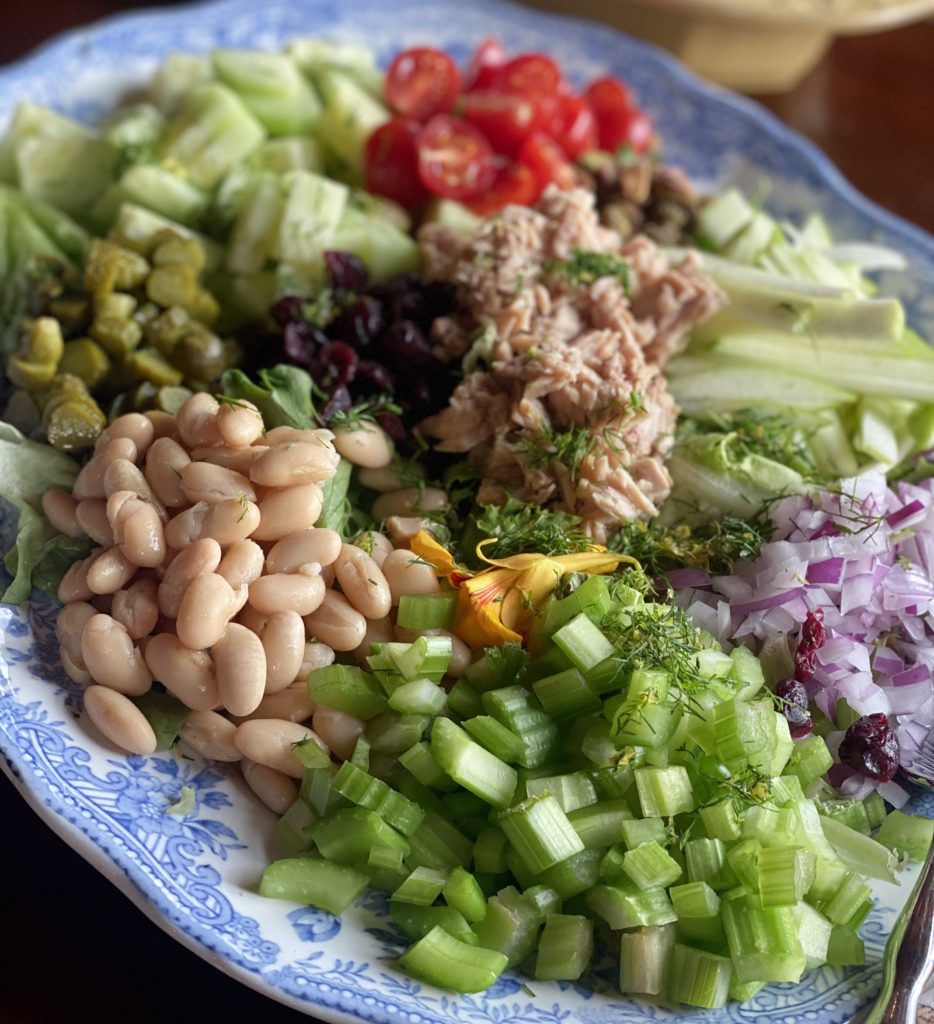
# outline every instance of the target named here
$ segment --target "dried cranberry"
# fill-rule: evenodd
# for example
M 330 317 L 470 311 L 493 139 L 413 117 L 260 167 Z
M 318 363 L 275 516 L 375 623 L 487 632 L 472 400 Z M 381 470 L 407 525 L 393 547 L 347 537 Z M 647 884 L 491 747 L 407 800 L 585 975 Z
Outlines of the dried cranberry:
M 365 349 L 371 344 L 384 327 L 383 307 L 379 301 L 369 296 L 363 296 L 355 300 L 337 319 L 328 329 L 333 337 L 344 341 L 358 349 Z
M 298 296 L 285 296 L 274 303 L 270 310 L 270 314 L 280 328 L 285 328 L 290 322 L 302 320 L 303 300 Z
M 808 682 L 813 678 L 818 649 L 824 644 L 826 637 L 825 629 L 823 623 L 823 609 L 818 609 L 814 612 L 808 612 L 806 619 L 802 626 L 801 633 L 794 656 L 795 672 L 795 678 L 803 682 Z
M 336 383 L 340 385 L 345 385 L 351 382 L 354 378 L 359 359 L 356 352 L 346 343 L 339 341 L 334 341 L 325 346 L 318 357 L 316 369 L 320 384 L 327 386 Z
M 400 369 L 410 370 L 426 368 L 436 361 L 423 332 L 416 324 L 408 320 L 404 320 L 390 326 L 380 337 L 380 345 L 384 352 L 392 358 Z
M 368 279 L 368 272 L 364 263 L 356 256 L 349 252 L 329 250 L 324 252 L 323 256 L 329 282 L 332 288 L 353 291 L 358 291 L 365 287 Z
M 370 360 L 361 360 L 358 364 L 355 379 L 355 385 L 368 393 L 381 393 L 395 390 L 395 379 L 393 375 L 383 364 Z
M 288 360 L 294 364 L 309 369 L 313 364 L 317 352 L 328 344 L 328 339 L 320 330 L 304 321 L 286 323 L 283 333 L 283 349 Z
M 821 647 L 825 643 L 826 635 L 824 624 L 824 612 L 821 607 L 812 612 L 808 612 L 801 631 L 801 642 L 816 648 Z
M 385 432 L 395 443 L 400 444 L 404 442 L 407 437 L 405 427 L 401 419 L 398 415 L 391 413 L 384 413 L 377 416 L 377 421 L 379 425 Z
M 775 693 L 782 701 L 780 709 L 788 724 L 792 738 L 799 739 L 809 734 L 813 727 L 809 709 L 807 692 L 802 682 L 792 678 L 783 680 L 775 686 Z
M 841 762 L 848 765 L 869 778 L 885 782 L 891 780 L 899 766 L 900 750 L 896 734 L 891 730 L 887 716 L 883 712 L 861 717 L 848 728 L 840 745 L 838 755 Z
M 321 414 L 326 423 L 338 412 L 345 412 L 353 406 L 353 400 L 347 387 L 343 384 L 339 384 L 334 390 L 324 407 Z

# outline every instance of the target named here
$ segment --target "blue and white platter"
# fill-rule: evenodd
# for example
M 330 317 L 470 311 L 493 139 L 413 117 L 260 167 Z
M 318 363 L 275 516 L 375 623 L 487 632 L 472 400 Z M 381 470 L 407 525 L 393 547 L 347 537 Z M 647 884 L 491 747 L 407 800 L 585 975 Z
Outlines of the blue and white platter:
M 613 969 L 597 970 L 587 985 L 532 982 L 509 975 L 481 996 L 453 996 L 405 977 L 393 965 L 404 944 L 385 917 L 385 899 L 377 893 L 363 898 L 340 920 L 311 908 L 262 899 L 253 890 L 273 851 L 274 817 L 247 792 L 237 772 L 167 754 L 127 758 L 108 746 L 81 714 L 81 694 L 58 666 L 53 604 L 39 601 L 24 609 L 0 605 L 0 763 L 18 790 L 47 824 L 172 936 L 227 973 L 268 996 L 325 1021 L 388 1024 L 628 1024 L 647 1020 L 843 1024 L 878 988 L 883 943 L 912 883 L 876 885 L 877 907 L 864 927 L 868 963 L 863 969 L 814 971 L 800 985 L 770 985 L 748 1003 L 717 1011 L 672 1009 L 623 997 L 613 990 Z M 820 209 L 840 239 L 878 240 L 906 254 L 909 270 L 888 275 L 882 286 L 905 301 L 913 327 L 934 337 L 934 238 L 874 206 L 853 190 L 821 154 L 749 101 L 701 83 L 663 54 L 606 28 L 489 0 L 458 4 L 426 0 L 221 0 L 199 5 L 120 16 L 57 39 L 18 64 L 0 69 L 0 130 L 20 99 L 42 103 L 89 121 L 111 109 L 123 94 L 146 80 L 163 56 L 172 51 L 202 52 L 216 46 L 276 48 L 295 36 L 325 36 L 365 43 L 384 59 L 403 46 L 429 42 L 462 59 L 481 38 L 495 34 L 511 49 L 551 52 L 578 82 L 607 71 L 627 78 L 661 130 L 667 160 L 682 166 L 703 186 L 733 182 L 752 192 L 767 182 L 769 209 L 795 218 Z M 184 786 L 195 791 L 195 808 L 182 819 L 166 813 Z M 916 796 L 913 809 L 934 815 L 934 796 Z

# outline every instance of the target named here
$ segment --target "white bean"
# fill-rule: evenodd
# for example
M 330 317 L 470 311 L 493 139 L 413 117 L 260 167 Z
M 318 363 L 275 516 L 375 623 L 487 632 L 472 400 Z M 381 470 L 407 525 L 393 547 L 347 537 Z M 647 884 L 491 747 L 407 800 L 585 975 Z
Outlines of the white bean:
M 91 676 L 96 683 L 128 695 L 139 696 L 151 689 L 152 678 L 140 652 L 135 647 L 126 629 L 110 615 L 98 614 L 88 619 L 81 637 L 81 656 Z
M 333 442 L 333 432 L 327 429 L 300 429 L 287 426 L 280 426 L 267 431 L 262 440 L 263 445 L 276 446 L 291 443 L 304 443 L 327 446 Z
M 409 550 L 399 549 L 388 555 L 383 564 L 382 571 L 390 587 L 393 605 L 397 605 L 402 596 L 412 596 L 439 592 L 441 588 L 433 568 Z
M 250 532 L 254 540 L 261 541 L 277 541 L 295 532 L 313 527 L 321 514 L 322 502 L 321 490 L 319 484 L 305 484 L 298 486 L 269 491 L 259 501 L 260 519 L 258 525 Z
M 288 687 L 297 677 L 301 669 L 305 648 L 305 628 L 301 616 L 294 611 L 286 610 L 274 613 L 270 616 L 261 635 L 261 639 L 266 658 L 265 694 L 275 693 Z
M 102 554 L 102 549 L 98 549 L 85 559 L 77 561 L 71 565 L 62 578 L 59 585 L 57 593 L 58 600 L 64 604 L 80 601 L 90 601 L 94 595 L 88 584 L 88 574 L 94 562 Z
M 378 522 L 397 516 L 407 517 L 421 513 L 430 513 L 442 511 L 448 507 L 448 497 L 445 491 L 430 487 L 408 487 L 397 491 L 381 494 L 373 504 L 372 513 L 374 519 Z
M 367 531 L 358 536 L 352 543 L 371 556 L 376 565 L 381 567 L 386 558 L 394 549 L 392 542 L 383 534 L 375 531 Z
M 225 500 L 243 498 L 255 501 L 257 493 L 250 481 L 244 476 L 236 471 L 206 462 L 191 462 L 181 471 L 181 481 L 182 489 L 187 499 L 193 503 L 203 501 L 212 504 Z
M 132 498 L 121 506 L 114 519 L 114 533 L 121 550 L 130 562 L 138 566 L 154 568 L 165 562 L 166 546 L 163 524 L 155 507 L 148 502 Z
M 308 675 L 313 669 L 327 666 L 334 663 L 335 653 L 333 649 L 318 641 L 309 641 L 304 646 L 303 660 L 295 683 L 306 685 Z
M 416 516 L 390 516 L 384 521 L 383 525 L 387 532 L 392 543 L 396 548 L 409 547 L 413 538 L 422 530 L 429 530 L 432 524 L 428 519 Z
M 87 622 L 97 614 L 97 610 L 90 604 L 84 601 L 75 601 L 63 606 L 56 620 L 55 630 L 63 663 L 67 673 L 74 681 L 84 685 L 91 681 L 91 677 L 84 662 L 81 647 L 82 636 Z
M 114 547 L 102 552 L 94 561 L 88 569 L 86 579 L 88 588 L 96 595 L 109 595 L 124 587 L 133 577 L 137 568 L 124 554 L 118 547 Z
M 331 565 L 341 552 L 342 542 L 340 535 L 335 531 L 323 528 L 310 528 L 301 530 L 284 537 L 273 545 L 266 557 L 266 570 L 270 573 L 284 573 L 295 572 L 304 564 L 315 562 L 322 566 Z
M 366 658 L 371 654 L 371 644 L 376 643 L 386 643 L 395 641 L 394 628 L 391 620 L 388 616 L 381 619 L 372 619 L 367 621 L 365 634 L 361 642 L 353 652 L 355 660 L 362 665 L 366 666 Z
M 333 708 L 321 706 L 315 710 L 312 720 L 312 728 L 338 759 L 347 760 L 353 755 L 357 741 L 364 730 L 364 723 L 355 717 Z
M 256 445 L 244 448 L 232 448 L 223 445 L 214 447 L 197 447 L 191 451 L 191 457 L 193 461 L 202 462 L 226 468 L 247 476 L 253 462 L 262 455 L 264 451 L 268 450 L 266 446 Z
M 241 761 L 242 755 L 234 740 L 238 727 L 224 716 L 212 710 L 191 711 L 182 724 L 180 730 L 180 738 L 189 747 L 203 758 L 224 762 Z
M 60 533 L 72 538 L 80 538 L 86 533 L 77 517 L 78 503 L 71 493 L 58 489 L 49 489 L 42 496 L 42 510 L 52 527 Z
M 280 817 L 284 814 L 299 796 L 299 790 L 294 780 L 289 776 L 263 765 L 245 759 L 240 762 L 242 774 L 247 785 L 266 807 Z
M 145 652 L 146 663 L 155 678 L 188 707 L 196 711 L 206 711 L 215 708 L 219 701 L 218 690 L 212 659 L 206 651 L 189 649 L 173 634 L 157 634 L 149 639 Z
M 256 611 L 248 602 L 237 616 L 238 623 L 245 626 L 257 635 L 261 635 L 270 616 L 262 614 Z
M 325 595 L 325 585 L 320 576 L 298 574 L 274 574 L 261 577 L 249 586 L 249 602 L 257 612 L 270 616 L 280 610 L 292 610 L 302 616 L 310 615 L 320 607 Z
M 92 685 L 84 692 L 84 707 L 91 721 L 104 736 L 119 747 L 132 753 L 143 756 L 152 754 L 157 746 L 156 736 L 146 717 L 127 697 L 113 689 L 98 685 Z
M 397 491 L 411 485 L 413 476 L 423 478 L 426 474 L 425 468 L 418 464 L 409 464 L 404 467 L 392 465 L 376 468 L 360 468 L 356 474 L 356 478 L 362 486 L 380 493 L 385 493 Z
M 76 505 L 76 518 L 81 530 L 96 543 L 108 547 L 113 546 L 115 542 L 113 531 L 107 515 L 107 503 L 101 499 L 85 499 Z
M 181 474 L 191 461 L 189 455 L 183 447 L 170 437 L 160 437 L 154 441 L 149 451 L 145 467 L 145 476 L 154 493 L 165 506 L 172 508 L 180 508 L 188 502 L 182 487 Z
M 259 485 L 269 487 L 289 487 L 307 483 L 320 483 L 334 476 L 339 458 L 330 442 L 321 440 L 316 443 L 292 442 L 272 447 L 253 462 L 250 468 L 250 480 Z
M 230 623 L 219 640 L 213 645 L 212 652 L 221 703 L 233 715 L 244 716 L 250 714 L 260 702 L 264 692 L 266 672 L 265 652 L 259 637 L 247 628 L 237 623 Z
M 223 403 L 218 414 L 217 424 L 223 443 L 233 448 L 251 446 L 263 433 L 263 419 L 256 406 L 246 400 L 239 400 L 234 403 Z
M 352 606 L 368 619 L 381 619 L 388 615 L 392 606 L 392 597 L 389 585 L 379 566 L 365 551 L 354 545 L 344 544 L 335 565 L 336 577 L 343 593 Z
M 195 577 L 186 589 L 180 603 L 176 623 L 178 637 L 184 645 L 194 650 L 202 650 L 213 646 L 220 640 L 235 612 L 237 596 L 225 579 L 215 573 L 205 573 Z
M 305 625 L 311 636 L 323 642 L 336 651 L 352 651 L 360 645 L 366 633 L 366 618 L 354 609 L 343 595 L 331 590 L 324 592 L 324 597 L 320 606 L 314 613 L 305 616 Z
M 154 431 L 154 441 L 164 437 L 170 437 L 176 433 L 177 427 L 175 417 L 171 414 L 162 410 L 148 410 L 143 415 L 152 423 Z
M 394 446 L 386 433 L 376 423 L 361 423 L 359 427 L 351 429 L 336 429 L 333 445 L 341 456 L 357 466 L 373 469 L 385 468 L 391 464 L 394 456 Z
M 221 549 L 217 541 L 210 538 L 204 538 L 193 543 L 181 550 L 168 566 L 158 587 L 159 608 L 162 615 L 172 618 L 177 617 L 183 596 L 190 583 L 199 575 L 206 573 L 213 573 L 219 566 L 221 559 Z
M 251 540 L 245 539 L 233 543 L 227 550 L 217 568 L 217 573 L 225 578 L 235 590 L 243 586 L 247 586 L 262 575 L 265 555 L 261 547 Z
M 176 414 L 177 430 L 182 440 L 189 449 L 199 446 L 220 444 L 221 438 L 217 421 L 220 407 L 217 401 L 211 396 L 205 393 L 198 393 L 189 398 L 179 409 Z
M 127 459 L 114 459 L 105 471 L 103 476 L 104 496 L 109 497 L 118 491 L 131 491 L 139 497 L 155 505 L 159 504 L 157 499 L 143 473 L 133 462 Z
M 109 440 L 85 465 L 78 474 L 73 486 L 73 495 L 79 502 L 90 498 L 103 499 L 107 497 L 104 488 L 104 475 L 110 464 L 118 459 L 125 459 L 135 463 L 138 454 L 134 443 L 127 437 Z
M 95 444 L 95 450 L 99 451 L 111 440 L 118 438 L 129 438 L 136 447 L 138 460 L 144 458 L 155 437 L 155 429 L 153 421 L 141 413 L 129 413 L 117 417 L 99 436 Z
M 145 578 L 134 581 L 128 588 L 117 591 L 113 596 L 111 615 L 123 625 L 132 639 L 138 640 L 149 635 L 154 629 L 159 617 L 158 594 L 158 586 L 155 580 Z
M 292 749 L 294 745 L 303 741 L 317 742 L 317 738 L 312 730 L 295 722 L 272 719 L 251 719 L 239 724 L 234 741 L 244 757 L 300 780 L 304 773 L 304 766 Z
M 256 504 L 248 500 L 227 499 L 211 505 L 201 501 L 174 517 L 165 528 L 166 542 L 173 548 L 180 550 L 198 539 L 213 538 L 224 548 L 240 540 L 245 539 L 256 531 L 260 518 L 260 512 Z

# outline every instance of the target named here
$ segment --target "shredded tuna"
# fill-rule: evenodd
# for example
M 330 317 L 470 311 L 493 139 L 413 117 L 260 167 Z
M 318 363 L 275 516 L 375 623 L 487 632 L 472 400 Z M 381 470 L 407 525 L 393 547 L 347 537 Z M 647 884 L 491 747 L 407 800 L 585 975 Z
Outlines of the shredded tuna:
M 435 323 L 435 352 L 440 358 L 480 361 L 455 390 L 448 407 L 420 425 L 441 451 L 467 454 L 484 472 L 479 498 L 481 504 L 501 503 L 508 495 L 573 512 L 596 540 L 605 541 L 625 520 L 653 517 L 672 486 L 663 459 L 671 447 L 676 411 L 661 372 L 668 358 L 683 348 L 692 326 L 724 305 L 725 296 L 692 259 L 673 265 L 651 240 L 640 236 L 627 242 L 598 222 L 590 192 L 547 190 L 537 209 L 511 206 L 467 236 L 433 224 L 421 230 L 420 241 L 426 275 L 457 285 L 458 313 Z M 575 274 L 580 254 L 612 256 L 627 271 Z

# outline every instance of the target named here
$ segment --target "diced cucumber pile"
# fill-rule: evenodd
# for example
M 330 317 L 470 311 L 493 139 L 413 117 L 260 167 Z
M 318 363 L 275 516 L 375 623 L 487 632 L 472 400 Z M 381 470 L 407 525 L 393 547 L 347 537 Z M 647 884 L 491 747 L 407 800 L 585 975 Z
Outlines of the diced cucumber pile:
M 150 213 L 162 219 L 162 225 L 197 233 L 223 249 L 213 262 L 219 273 L 211 285 L 246 316 L 263 315 L 271 300 L 286 291 L 311 295 L 323 282 L 322 252 L 335 247 L 358 254 L 378 280 L 417 268 L 418 251 L 402 209 L 360 191 L 364 146 L 369 133 L 390 116 L 382 101 L 382 78 L 368 49 L 315 39 L 298 39 L 282 53 L 218 49 L 208 56 L 170 55 L 159 68 L 143 101 L 118 111 L 94 130 L 32 103 L 21 103 L 0 146 L 0 180 L 19 190 L 29 201 L 48 203 L 96 234 L 106 234 Z
M 450 689 L 442 683 L 452 649 L 447 637 L 426 636 L 412 643 L 374 644 L 367 669 L 336 665 L 311 671 L 308 686 L 314 702 L 364 718 L 367 725 L 350 762 L 308 767 L 299 798 L 279 822 L 279 837 L 288 855 L 267 867 L 259 892 L 340 913 L 369 885 L 390 893 L 390 917 L 410 944 L 399 966 L 422 980 L 463 993 L 489 988 L 506 968 L 520 968 L 540 980 L 576 980 L 586 973 L 596 942 L 619 950 L 619 989 L 708 1008 L 750 998 L 766 983 L 796 981 L 816 966 L 862 964 L 865 952 L 857 930 L 873 905 L 865 876 L 892 879 L 897 851 L 922 860 L 931 841 L 932 823 L 901 814 L 888 816 L 878 795 L 860 805 L 838 799 L 822 779 L 832 758 L 818 735 L 794 743 L 764 684 L 760 662 L 742 646 L 727 654 L 673 606 L 647 601 L 623 579 L 593 576 L 568 596 L 547 603 L 527 652 L 515 645 L 490 649 Z M 408 600 L 406 621 L 448 621 L 437 596 Z
M 848 477 L 869 468 L 890 469 L 934 445 L 934 351 L 906 326 L 903 307 L 896 298 L 878 298 L 865 272 L 902 268 L 901 256 L 870 244 L 835 245 L 823 220 L 814 214 L 800 231 L 778 222 L 733 190 L 727 190 L 702 207 L 697 218 L 705 267 L 730 298 L 729 305 L 698 328 L 686 354 L 669 364 L 669 387 L 687 415 L 748 409 L 781 414 L 805 438 L 818 471 L 830 478 Z M 774 481 L 765 473 L 762 487 L 756 473 L 721 473 L 687 450 L 677 450 L 671 463 L 676 498 L 695 500 L 716 513 L 747 514 L 761 497 L 802 489 L 800 482 Z

